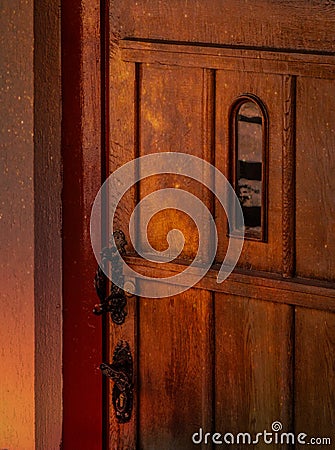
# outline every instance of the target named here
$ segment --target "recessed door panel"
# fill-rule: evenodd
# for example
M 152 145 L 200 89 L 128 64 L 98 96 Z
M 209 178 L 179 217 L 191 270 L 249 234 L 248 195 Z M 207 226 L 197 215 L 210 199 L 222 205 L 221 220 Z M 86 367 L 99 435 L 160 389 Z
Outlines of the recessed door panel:
M 282 174 L 282 120 L 283 105 L 282 76 L 219 70 L 216 75 L 216 145 L 215 154 L 216 166 L 232 181 L 232 168 L 234 159 L 238 159 L 238 149 L 234 144 L 234 138 L 233 128 L 236 124 L 236 115 L 232 114 L 231 110 L 241 98 L 247 95 L 255 96 L 266 112 L 268 131 L 264 130 L 269 135 L 261 137 L 261 141 L 265 140 L 266 150 L 263 157 L 262 150 L 260 150 L 263 169 L 263 177 L 266 177 L 266 185 L 267 197 L 263 191 L 262 203 L 259 198 L 258 202 L 265 209 L 266 223 L 264 221 L 264 240 L 255 240 L 246 233 L 246 238 L 238 266 L 247 269 L 281 272 L 282 268 L 282 196 L 281 192 Z M 226 251 L 229 231 L 224 211 L 216 204 L 216 221 L 220 238 L 217 260 L 222 261 Z M 249 187 L 246 193 L 250 198 L 249 203 L 253 201 L 256 205 L 261 183 L 257 180 L 251 180 L 251 178 L 260 178 L 255 171 L 246 176 L 250 178 L 247 183 Z M 240 147 L 240 165 L 252 162 L 258 163 L 252 155 L 252 150 Z M 251 147 L 255 143 L 250 139 L 255 131 L 249 127 L 249 143 Z M 245 217 L 247 224 L 249 219 Z
M 335 280 L 335 200 L 334 195 L 335 181 L 335 98 L 331 93 L 334 89 L 334 81 L 327 80 L 299 78 L 297 84 L 297 141 L 296 168 L 297 174 L 296 203 L 296 223 L 297 273 L 302 276 L 327 280 Z
M 215 421 L 216 427 L 222 434 L 231 433 L 236 437 L 239 432 L 247 431 L 255 438 L 256 434 L 265 428 L 271 430 L 271 426 L 274 421 L 280 420 L 287 431 L 292 429 L 292 411 L 291 407 L 293 392 L 292 374 L 293 366 L 293 337 L 291 333 L 293 320 L 292 310 L 289 306 L 257 301 L 241 297 L 234 297 L 218 294 L 215 301 L 215 318 L 216 328 L 215 344 L 216 352 L 215 359 L 216 375 L 215 379 L 216 409 Z M 235 443 L 227 448 L 244 448 Z M 264 443 L 258 443 L 261 449 Z M 279 448 L 290 448 L 285 445 Z
M 139 129 L 140 143 L 139 156 L 163 152 L 183 152 L 208 161 L 211 157 L 209 148 L 206 141 L 206 123 L 211 99 L 211 80 L 206 71 L 195 68 L 182 68 L 165 65 L 142 65 L 139 92 L 139 112 L 140 116 Z M 198 252 L 199 238 L 196 224 L 192 217 L 184 212 L 173 208 L 164 209 L 164 203 L 153 203 L 152 208 L 157 208 L 161 211 L 151 219 L 148 225 L 147 233 L 149 242 L 156 250 L 162 251 L 167 248 L 167 233 L 178 225 L 178 229 L 184 234 L 185 244 L 180 259 L 192 260 Z M 151 193 L 159 189 L 163 190 L 168 188 L 186 190 L 198 198 L 210 209 L 210 194 L 203 184 L 206 180 L 204 171 L 203 178 L 197 181 L 177 174 L 162 174 L 141 180 L 139 188 L 139 201 Z M 205 227 L 202 232 L 205 243 L 204 247 L 208 248 L 210 244 L 209 228 Z M 174 193 L 165 191 L 165 204 L 173 203 Z M 148 251 L 143 236 L 138 236 L 143 251 Z M 207 259 L 205 251 L 201 259 Z M 141 221 L 145 212 L 142 207 Z M 139 228 L 144 229 L 144 225 L 142 221 Z M 172 242 L 171 247 L 179 244 Z
M 335 315 L 329 312 L 296 308 L 296 347 L 295 356 L 296 360 L 295 381 L 295 415 L 296 429 L 307 434 L 306 443 L 311 437 L 329 439 L 318 442 L 325 444 L 333 442 L 333 432 L 335 412 L 335 368 L 333 355 L 335 351 Z
M 191 437 L 201 425 L 204 429 L 211 429 L 212 413 L 212 385 L 213 352 L 208 350 L 213 346 L 213 312 L 210 292 L 199 290 L 192 290 L 174 297 L 152 299 L 140 298 L 139 303 L 139 384 L 141 388 L 139 394 L 139 448 L 155 450 L 159 448 L 181 450 L 191 447 Z M 159 294 L 168 291 L 169 286 L 162 283 L 151 283 L 152 290 Z

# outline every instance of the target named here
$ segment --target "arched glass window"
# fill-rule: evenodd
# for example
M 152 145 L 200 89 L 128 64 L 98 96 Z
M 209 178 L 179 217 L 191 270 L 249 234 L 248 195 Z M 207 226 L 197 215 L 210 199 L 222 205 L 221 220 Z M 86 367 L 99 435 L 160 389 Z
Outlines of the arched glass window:
M 255 240 L 266 241 L 266 219 L 267 213 L 266 209 L 267 201 L 266 203 L 267 172 L 266 168 L 267 138 L 268 122 L 265 108 L 258 98 L 251 95 L 246 95 L 239 98 L 232 107 L 230 118 L 231 146 L 231 180 L 236 193 L 240 201 L 243 212 L 245 225 L 245 238 Z

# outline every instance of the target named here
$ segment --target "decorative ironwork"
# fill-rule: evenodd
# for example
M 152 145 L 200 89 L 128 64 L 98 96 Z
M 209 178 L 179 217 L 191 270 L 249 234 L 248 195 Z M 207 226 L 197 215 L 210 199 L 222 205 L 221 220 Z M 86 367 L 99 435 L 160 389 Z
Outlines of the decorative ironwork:
M 99 265 L 94 279 L 94 285 L 98 296 L 100 300 L 99 304 L 94 306 L 93 313 L 97 315 L 101 315 L 110 311 L 112 320 L 115 324 L 120 325 L 124 323 L 127 314 L 124 308 L 126 307 L 127 301 L 124 290 L 118 286 L 123 286 L 122 258 L 119 255 L 126 255 L 125 247 L 127 244 L 124 233 L 120 230 L 116 230 L 113 234 L 115 244 L 110 240 L 112 247 L 104 247 L 101 253 L 101 265 Z M 105 273 L 108 269 L 108 263 L 110 263 L 113 273 L 113 279 L 117 284 L 113 283 L 111 284 L 110 295 L 106 296 L 108 288 L 108 280 Z
M 100 367 L 102 374 L 112 379 L 114 383 L 112 394 L 112 401 L 117 421 L 120 423 L 125 423 L 130 421 L 133 407 L 133 360 L 128 342 L 124 341 L 119 341 L 114 352 L 112 364 L 108 364 L 104 363 L 100 365 Z

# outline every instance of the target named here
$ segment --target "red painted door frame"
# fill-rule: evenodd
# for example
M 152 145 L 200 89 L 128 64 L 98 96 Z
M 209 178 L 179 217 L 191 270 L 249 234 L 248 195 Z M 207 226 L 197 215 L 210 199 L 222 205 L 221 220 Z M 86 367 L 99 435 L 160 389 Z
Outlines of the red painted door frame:
M 98 367 L 102 360 L 102 330 L 101 319 L 93 315 L 92 311 L 96 298 L 93 282 L 96 267 L 96 263 L 90 244 L 89 226 L 91 206 L 100 187 L 103 164 L 101 132 L 101 54 L 100 25 L 101 21 L 99 0 L 62 0 L 61 12 L 62 20 L 62 110 L 63 196 L 63 377 L 63 428 L 62 449 L 67 450 L 101 450 L 103 445 L 102 420 L 103 413 L 102 400 L 102 377 Z

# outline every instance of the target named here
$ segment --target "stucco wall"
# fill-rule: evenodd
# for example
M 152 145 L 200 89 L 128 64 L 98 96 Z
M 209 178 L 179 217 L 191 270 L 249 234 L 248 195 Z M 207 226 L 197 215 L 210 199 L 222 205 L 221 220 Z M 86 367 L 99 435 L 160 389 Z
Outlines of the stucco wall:
M 35 288 L 35 379 L 36 450 L 58 450 L 61 439 L 62 378 L 62 354 L 61 350 L 62 338 L 61 230 L 61 79 L 60 0 L 35 0 L 34 16 L 34 128 L 35 156 L 34 160 L 35 238 L 34 278 Z
M 0 360 L 1 373 L 0 388 L 0 448 L 29 450 L 34 448 L 34 266 L 34 212 L 33 179 L 33 13 L 32 0 L 2 0 L 0 13 L 1 45 L 0 55 L 1 67 L 1 203 L 1 221 L 0 244 L 1 265 L 0 276 L 1 293 Z
M 1 0 L 0 5 L 0 59 L 1 63 L 0 88 L 0 144 L 1 148 L 0 157 L 0 280 L 1 302 L 0 351 L 0 448 L 14 450 L 44 449 L 49 450 L 59 448 L 61 427 L 61 334 L 60 225 L 60 112 L 58 10 L 58 2 L 36 2 L 35 12 L 33 0 Z M 36 52 L 34 61 L 34 15 L 35 16 Z M 40 40 L 43 34 L 45 39 L 47 27 L 49 39 Z M 55 69 L 50 70 L 51 63 Z

